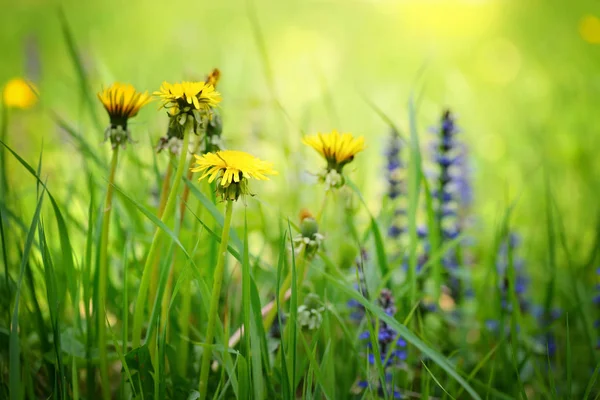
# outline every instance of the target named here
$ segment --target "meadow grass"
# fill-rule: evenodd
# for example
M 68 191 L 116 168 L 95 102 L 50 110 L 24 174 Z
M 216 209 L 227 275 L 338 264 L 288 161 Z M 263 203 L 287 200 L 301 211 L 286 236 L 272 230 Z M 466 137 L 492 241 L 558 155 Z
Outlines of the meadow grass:
M 545 235 L 543 276 L 529 273 L 521 253 L 529 238 L 517 238 L 520 227 L 514 224 L 515 200 L 498 209 L 493 238 L 482 237 L 469 219 L 476 218 L 466 206 L 459 210 L 460 230 L 448 232 L 444 181 L 429 172 L 445 162 L 425 150 L 429 138 L 417 122 L 419 93 L 411 94 L 403 113 L 409 122 L 406 133 L 369 98 L 370 108 L 397 134 L 404 149 L 393 154 L 402 162 L 386 169 L 401 193 L 384 195 L 376 213 L 362 191 L 364 179 L 353 181 L 355 170 L 345 168 L 343 185 L 325 192 L 323 183 L 313 178 L 309 206 L 321 238 L 306 233 L 306 219 L 282 213 L 276 199 L 303 195 L 298 193 L 261 197 L 262 182 L 254 182 L 251 195 L 234 203 L 218 198 L 216 185 L 182 173 L 187 163 L 186 154 L 177 161 L 155 151 L 145 139 L 114 152 L 110 166 L 97 143 L 75 118 L 43 109 L 72 141 L 64 155 L 82 160 L 74 181 L 46 178 L 43 150 L 34 164 L 15 151 L 11 142 L 18 129 L 10 123 L 17 110 L 2 108 L 0 233 L 3 267 L 2 287 L 0 390 L 1 398 L 145 399 L 252 398 L 310 399 L 379 398 L 484 399 L 600 398 L 597 300 L 600 290 L 591 280 L 600 281 L 598 239 L 574 256 L 553 191 L 552 177 L 545 170 L 543 198 L 538 199 L 546 215 L 537 228 Z M 79 83 L 78 91 L 94 138 L 102 138 L 101 110 L 82 62 L 81 54 L 64 14 L 60 13 L 62 31 Z M 267 48 L 257 16 L 252 8 L 248 11 L 269 91 L 282 127 L 291 120 L 277 94 Z M 431 122 L 440 137 L 448 119 Z M 5 167 L 9 163 L 20 168 L 18 173 Z M 133 124 L 138 139 L 144 135 Z M 230 340 L 239 329 L 239 341 Z M 275 311 L 263 311 L 269 303 Z

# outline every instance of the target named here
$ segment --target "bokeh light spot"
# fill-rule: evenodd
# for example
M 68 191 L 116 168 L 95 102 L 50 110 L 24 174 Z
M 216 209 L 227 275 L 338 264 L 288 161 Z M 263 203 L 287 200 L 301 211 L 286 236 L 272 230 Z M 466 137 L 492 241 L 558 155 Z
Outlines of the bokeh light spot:
M 501 136 L 497 134 L 490 134 L 483 135 L 480 139 L 480 151 L 483 157 L 492 162 L 496 162 L 500 160 L 505 154 L 506 150 L 506 146 L 505 142 Z
M 522 64 L 520 52 L 514 43 L 504 38 L 497 38 L 484 45 L 478 55 L 476 63 L 479 74 L 486 80 L 490 82 L 502 85 L 507 84 L 514 80 L 518 73 Z

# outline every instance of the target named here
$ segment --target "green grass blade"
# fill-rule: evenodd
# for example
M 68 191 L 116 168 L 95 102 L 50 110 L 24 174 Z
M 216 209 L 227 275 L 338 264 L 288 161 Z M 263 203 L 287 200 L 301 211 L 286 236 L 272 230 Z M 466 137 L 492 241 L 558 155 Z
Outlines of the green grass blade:
M 569 319 L 569 315 L 567 312 L 566 317 L 566 363 L 567 385 L 567 397 L 571 399 L 572 391 L 572 354 L 571 343 L 570 330 Z
M 600 364 L 599 362 L 596 366 L 587 386 L 584 395 L 583 400 L 587 400 L 592 391 L 595 386 L 596 388 L 595 384 L 600 374 Z
M 22 284 L 25 273 L 25 269 L 27 265 L 35 234 L 39 222 L 45 190 L 45 188 L 40 195 L 32 222 L 26 237 L 24 246 L 23 255 L 21 261 L 19 277 L 17 282 L 11 326 L 9 342 L 9 388 L 11 400 L 21 400 L 21 373 L 20 356 L 21 356 L 18 324 L 19 316 L 19 308 Z
M 368 213 L 370 220 L 370 229 L 373 236 L 375 242 L 376 254 L 378 263 L 380 270 L 381 276 L 384 277 L 388 276 L 389 269 L 385 247 L 383 238 L 380 231 L 379 226 L 376 220 L 369 210 L 365 201 L 357 186 L 353 183 L 350 179 L 346 178 L 346 184 L 356 193 L 364 207 Z
M 70 27 L 62 6 L 58 11 L 58 14 L 61 25 L 62 32 L 67 46 L 68 52 L 78 77 L 81 93 L 88 108 L 93 121 L 99 133 L 105 131 L 96 112 L 95 106 L 94 95 L 90 89 L 90 86 L 86 72 L 82 62 L 80 52 L 75 40 L 75 37 Z
M 292 273 L 290 307 L 289 320 L 286 325 L 286 330 L 291 330 L 288 340 L 288 349 L 291 349 L 291 355 L 292 371 L 290 380 L 292 384 L 290 396 L 293 398 L 295 390 L 297 371 L 297 320 L 298 298 L 297 276 L 295 254 L 294 244 L 293 242 L 291 225 L 288 219 L 288 224 L 289 240 L 291 248 L 291 275 Z
M 432 372 L 427 366 L 425 362 L 421 361 L 422 366 L 425 368 L 429 375 L 433 380 L 442 390 L 447 396 L 453 400 L 455 400 L 455 398 L 449 393 L 435 376 Z
M 409 261 L 408 280 L 410 284 L 409 299 L 409 304 L 415 304 L 417 300 L 417 245 L 418 241 L 417 228 L 417 219 L 419 200 L 421 177 L 421 158 L 419 140 L 416 119 L 416 111 L 413 96 L 411 95 L 408 105 L 410 139 L 409 144 L 410 152 L 408 172 L 408 213 Z
M 282 308 L 279 301 L 280 295 L 281 279 L 285 262 L 287 237 L 287 231 L 284 231 L 280 242 L 278 260 L 276 284 L 276 292 L 275 299 L 278 312 L 277 315 L 278 322 L 281 329 L 284 327 L 281 317 Z M 289 400 L 294 398 L 293 393 L 293 388 L 291 388 L 290 380 L 291 378 L 289 374 L 285 347 L 286 345 L 284 341 L 284 335 L 280 335 L 281 370 L 282 368 L 281 377 L 281 395 L 284 400 Z

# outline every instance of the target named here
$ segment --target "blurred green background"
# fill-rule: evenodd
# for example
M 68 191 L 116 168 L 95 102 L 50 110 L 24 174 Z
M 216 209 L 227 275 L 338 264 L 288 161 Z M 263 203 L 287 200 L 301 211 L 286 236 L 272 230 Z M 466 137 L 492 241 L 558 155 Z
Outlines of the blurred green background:
M 98 155 L 107 161 L 110 148 L 88 111 L 61 27 L 59 13 L 61 7 L 70 25 L 94 93 L 114 81 L 131 82 L 140 90 L 156 91 L 163 80 L 202 79 L 215 66 L 223 71 L 219 89 L 223 96 L 224 135 L 228 148 L 242 149 L 275 162 L 280 175 L 260 188 L 260 198 L 286 215 L 295 215 L 302 206 L 314 206 L 321 195 L 309 173 L 319 171 L 321 160 L 300 142 L 301 134 L 338 129 L 366 136 L 368 149 L 355 160 L 350 176 L 359 184 L 373 213 L 380 207 L 385 184 L 383 151 L 389 129 L 385 120 L 372 108 L 373 103 L 399 126 L 406 137 L 408 129 L 407 102 L 413 92 L 418 106 L 418 124 L 424 149 L 429 138 L 427 127 L 437 122 L 444 106 L 455 111 L 470 151 L 474 179 L 476 227 L 490 234 L 503 210 L 516 199 L 515 221 L 535 253 L 536 242 L 545 242 L 544 170 L 564 220 L 567 236 L 576 257 L 593 243 L 597 223 L 600 165 L 598 161 L 600 115 L 600 2 L 592 1 L 533 0 L 529 1 L 472 0 L 366 1 L 131 1 L 61 2 L 22 0 L 3 3 L 0 18 L 1 47 L 0 86 L 13 77 L 24 76 L 37 84 L 42 100 L 34 109 L 12 112 L 8 143 L 34 164 L 44 143 L 44 172 L 51 188 L 62 198 L 78 185 L 85 190 L 82 162 L 69 136 L 56 127 L 50 113 L 54 111 L 98 145 Z M 152 165 L 152 147 L 166 129 L 167 118 L 154 105 L 145 108 L 132 123 L 133 134 L 140 142 L 128 148 L 117 180 L 132 188 L 138 180 L 134 159 Z M 8 166 L 14 190 L 33 196 L 34 184 L 12 159 Z M 99 102 L 93 104 L 102 127 L 108 122 Z M 87 202 L 72 204 L 74 214 L 86 215 Z M 544 264 L 546 250 L 541 250 L 536 264 Z

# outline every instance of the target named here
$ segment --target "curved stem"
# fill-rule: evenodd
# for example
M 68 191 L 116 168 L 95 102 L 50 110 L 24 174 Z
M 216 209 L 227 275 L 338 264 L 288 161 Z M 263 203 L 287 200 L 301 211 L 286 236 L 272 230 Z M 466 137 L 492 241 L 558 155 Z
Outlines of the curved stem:
M 139 347 L 141 343 L 142 325 L 146 303 L 153 264 L 159 248 L 158 243 L 163 232 L 161 228 L 157 226 L 153 238 L 143 270 L 138 295 L 135 306 L 134 313 L 133 328 L 132 345 L 134 349 Z M 176 208 L 174 208 L 178 190 L 181 182 L 186 162 L 187 151 L 191 134 L 191 129 L 186 129 L 184 135 L 183 144 L 180 157 L 170 193 L 160 222 L 166 223 L 172 216 Z
M 98 345 L 100 357 L 100 369 L 102 392 L 103 399 L 107 400 L 111 398 L 109 381 L 107 351 L 106 346 L 106 298 L 108 274 L 108 254 L 107 254 L 113 193 L 115 176 L 118 159 L 119 147 L 117 146 L 112 153 L 111 166 L 105 201 L 100 243 L 98 286 L 98 311 L 97 315 L 98 321 Z
M 207 392 L 207 382 L 212 354 L 212 344 L 214 337 L 217 313 L 219 304 L 219 299 L 223 280 L 225 260 L 229 236 L 230 227 L 233 205 L 233 201 L 229 200 L 227 202 L 225 216 L 219 249 L 217 265 L 215 269 L 213 281 L 213 286 L 208 319 L 207 332 L 205 342 L 206 346 L 204 350 L 201 365 L 200 379 L 199 384 L 200 400 L 205 400 Z

